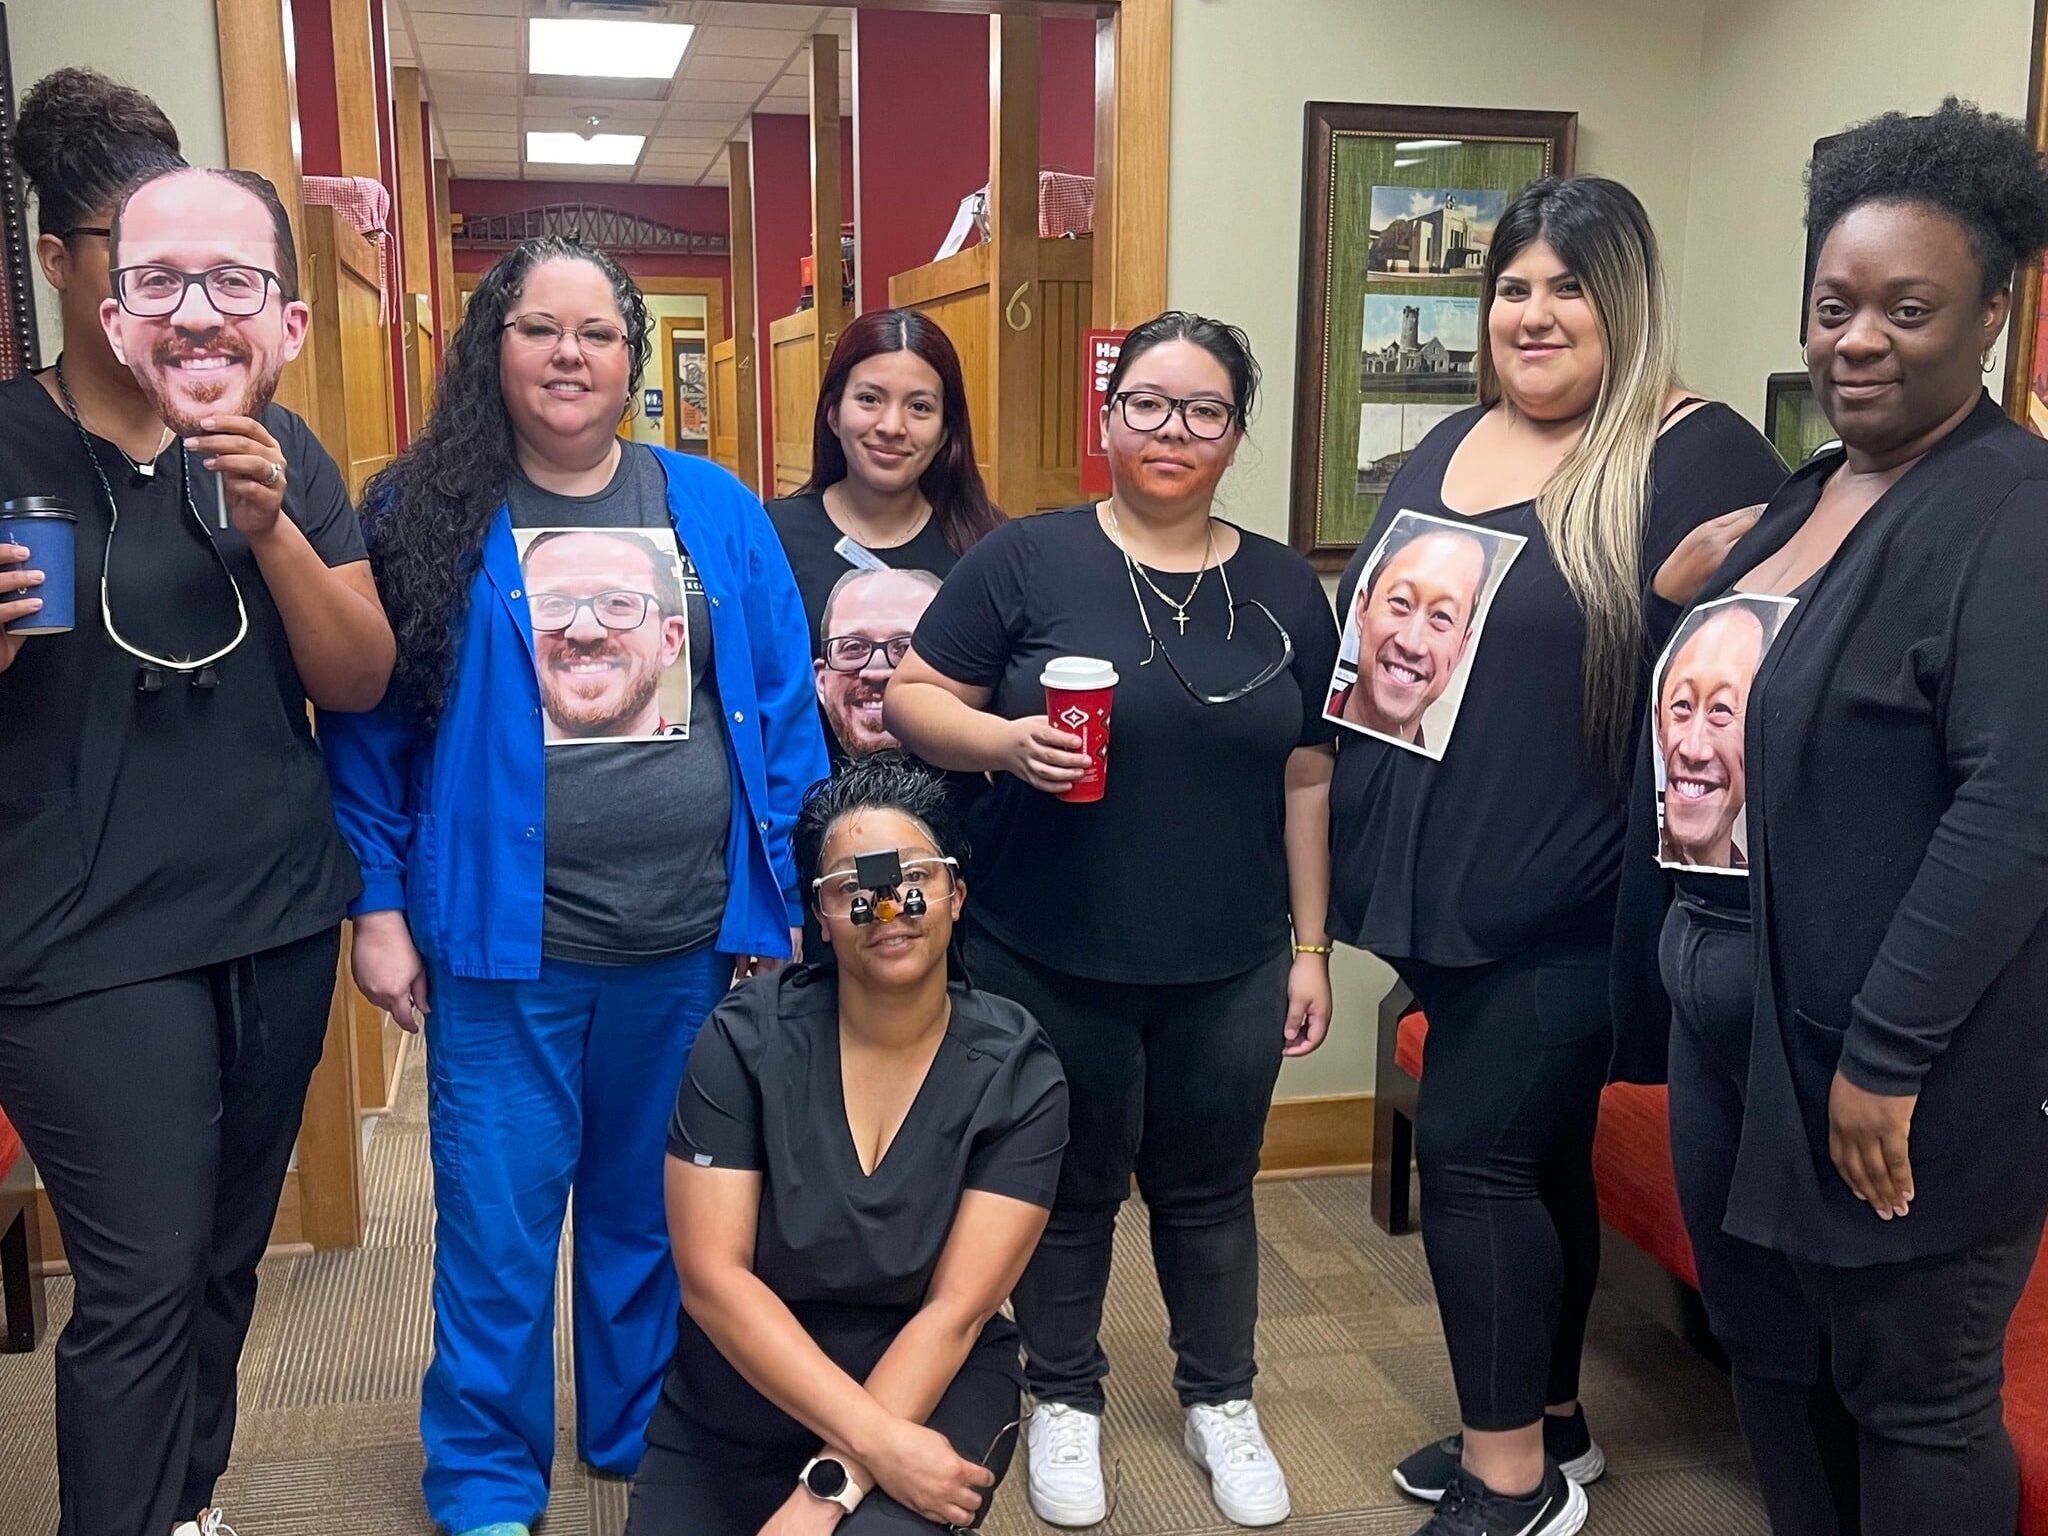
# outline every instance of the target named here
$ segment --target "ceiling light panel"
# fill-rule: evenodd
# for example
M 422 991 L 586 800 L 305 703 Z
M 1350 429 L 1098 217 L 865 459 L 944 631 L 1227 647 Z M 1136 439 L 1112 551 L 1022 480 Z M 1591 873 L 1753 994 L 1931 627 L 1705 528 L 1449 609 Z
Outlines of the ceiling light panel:
M 679 67 L 695 28 L 688 24 L 536 17 L 529 19 L 528 67 L 531 74 L 634 79 L 670 79 Z
M 532 164 L 631 166 L 638 161 L 646 140 L 644 134 L 597 133 L 586 136 L 567 132 L 529 131 L 526 135 L 526 160 Z

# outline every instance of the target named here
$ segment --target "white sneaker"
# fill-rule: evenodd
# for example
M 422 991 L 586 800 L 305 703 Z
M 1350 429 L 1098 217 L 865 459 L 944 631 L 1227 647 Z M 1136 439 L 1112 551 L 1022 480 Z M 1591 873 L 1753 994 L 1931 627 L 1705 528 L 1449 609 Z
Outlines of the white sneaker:
M 1100 1454 L 1101 1416 L 1063 1404 L 1040 1404 L 1034 1409 L 1028 1425 L 1028 1497 L 1032 1509 L 1042 1521 L 1061 1527 L 1085 1527 L 1106 1519 L 1108 1508 Z
M 199 1520 L 181 1522 L 173 1527 L 172 1536 L 236 1536 L 234 1530 L 226 1524 L 224 1513 L 219 1507 L 207 1509 Z
M 1268 1526 L 1288 1518 L 1291 1506 L 1285 1478 L 1261 1430 L 1255 1406 L 1248 1400 L 1237 1400 L 1217 1406 L 1198 1405 L 1188 1409 L 1184 1445 L 1189 1456 L 1210 1474 L 1212 1500 L 1227 1518 L 1241 1526 Z

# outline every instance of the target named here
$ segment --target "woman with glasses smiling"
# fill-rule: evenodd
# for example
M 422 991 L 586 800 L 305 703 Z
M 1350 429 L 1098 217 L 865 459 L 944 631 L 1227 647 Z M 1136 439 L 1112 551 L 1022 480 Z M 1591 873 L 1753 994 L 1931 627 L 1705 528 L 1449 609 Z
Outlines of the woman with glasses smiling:
M 41 497 L 72 520 L 76 557 L 65 572 L 0 539 L 0 659 L 0 1100 L 34 1158 L 64 1232 L 75 1300 L 55 1358 L 62 1536 L 158 1536 L 220 1525 L 212 1494 L 234 1439 L 237 1365 L 256 1302 L 257 1278 L 326 1029 L 345 905 L 360 887 L 355 862 L 334 828 L 325 771 L 306 707 L 369 708 L 388 682 L 393 648 L 342 477 L 302 419 L 265 398 L 304 324 L 288 227 L 261 177 L 184 168 L 173 127 L 148 97 L 85 70 L 60 69 L 28 92 L 13 146 L 39 201 L 38 260 L 60 299 L 62 356 L 53 368 L 0 383 L 0 499 Z
M 600 1473 L 631 1475 L 675 1333 L 677 1294 L 663 1229 L 660 1178 L 666 1112 L 699 1025 L 728 986 L 736 958 L 769 967 L 788 955 L 802 910 L 788 843 L 802 789 L 825 773 L 802 606 L 763 509 L 732 477 L 709 462 L 623 441 L 617 434 L 649 353 L 648 316 L 639 290 L 609 256 L 573 241 L 546 238 L 515 248 L 479 283 L 452 344 L 433 416 L 409 451 L 369 485 L 363 519 L 400 642 L 393 696 L 375 714 L 323 717 L 341 825 L 365 867 L 353 958 L 358 983 L 404 1027 L 426 1030 L 436 1191 L 435 1354 L 422 1393 L 426 1504 L 443 1530 L 514 1536 L 544 1512 L 555 1447 L 553 1342 L 555 1258 L 573 1188 L 577 1452 Z
M 1030 1499 L 1041 1519 L 1077 1527 L 1106 1517 L 1099 1434 L 1108 1364 L 1097 1342 L 1117 1211 L 1137 1174 L 1178 1359 L 1174 1386 L 1187 1413 L 1186 1446 L 1228 1519 L 1261 1526 L 1288 1515 L 1288 1489 L 1251 1404 L 1259 1264 L 1251 1194 L 1269 1101 L 1283 1056 L 1305 1056 L 1322 1042 L 1331 1011 L 1325 928 L 1332 728 L 1319 715 L 1337 651 L 1332 611 L 1306 560 L 1213 514 L 1254 405 L 1259 372 L 1242 333 L 1213 319 L 1171 311 L 1130 332 L 1112 375 L 1100 424 L 1115 487 L 1107 502 L 1009 523 L 967 553 L 928 610 L 887 694 L 885 719 L 909 748 L 939 766 L 998 775 L 973 817 L 977 903 L 965 929 L 975 983 L 1029 1008 L 1058 1049 L 1072 1090 L 1071 1140 L 1047 1233 L 1014 1296 L 1036 1408 L 1030 1426 Z M 1089 763 L 1080 740 L 1046 718 L 1041 674 L 1052 657 L 1107 659 L 1117 673 L 1106 793 L 1092 804 L 1061 801 Z
M 816 1536 L 947 1531 L 977 1523 L 1014 1449 L 1021 1383 L 1016 1328 L 999 1310 L 1044 1227 L 1066 1135 L 1066 1094 L 1056 1054 L 1022 1007 L 955 982 L 947 956 L 965 896 L 949 797 L 939 777 L 891 751 L 851 761 L 808 796 L 796 832 L 800 868 L 837 968 L 798 967 L 739 987 L 706 1023 L 675 1104 L 666 1174 L 670 1229 L 686 1313 L 632 1495 L 631 1536 Z

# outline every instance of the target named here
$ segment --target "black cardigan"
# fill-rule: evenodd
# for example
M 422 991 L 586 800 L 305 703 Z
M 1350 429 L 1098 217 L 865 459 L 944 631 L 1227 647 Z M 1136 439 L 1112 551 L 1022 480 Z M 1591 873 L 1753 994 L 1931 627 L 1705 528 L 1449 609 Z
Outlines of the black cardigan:
M 1988 398 L 1867 512 L 1765 657 L 1752 694 L 1746 741 L 1753 915 L 1757 926 L 1757 993 L 1744 1128 L 1725 1228 L 1734 1235 L 1816 1262 L 1855 1266 L 1950 1253 L 2048 1207 L 2048 599 L 2048 445 L 2013 425 Z M 1827 1098 L 1836 1070 L 1878 1094 L 1919 1094 L 1910 1143 L 1916 1197 L 1909 1217 L 1885 1223 L 1853 1197 L 1827 1155 Z M 1701 597 L 1715 595 L 1784 544 L 1811 512 L 1841 452 L 1818 456 L 1792 476 Z

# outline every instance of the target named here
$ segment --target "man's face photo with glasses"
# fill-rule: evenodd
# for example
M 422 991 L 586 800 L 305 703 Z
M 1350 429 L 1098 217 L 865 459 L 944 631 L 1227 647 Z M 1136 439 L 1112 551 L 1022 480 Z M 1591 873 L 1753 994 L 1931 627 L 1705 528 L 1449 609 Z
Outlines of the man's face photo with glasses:
M 938 578 L 923 570 L 855 570 L 840 579 L 828 597 L 823 616 L 822 655 L 815 665 L 817 697 L 835 740 L 849 756 L 859 757 L 898 745 L 882 723 L 882 701 L 889 680 L 908 649 L 916 624 L 938 589 Z
M 253 191 L 195 169 L 166 175 L 138 188 L 122 209 L 110 258 L 113 295 L 102 307 L 102 320 L 115 355 L 128 366 L 159 415 L 181 436 L 201 435 L 203 419 L 258 415 L 270 402 L 284 367 L 302 348 L 310 315 L 304 302 L 285 300 L 278 277 L 280 255 L 272 212 Z
M 678 734 L 687 727 L 689 677 L 677 663 L 686 656 L 688 625 L 676 555 L 661 550 L 647 533 L 628 530 L 543 531 L 526 546 L 523 561 L 547 743 L 645 738 Z M 663 688 L 671 668 L 675 668 L 675 687 Z

